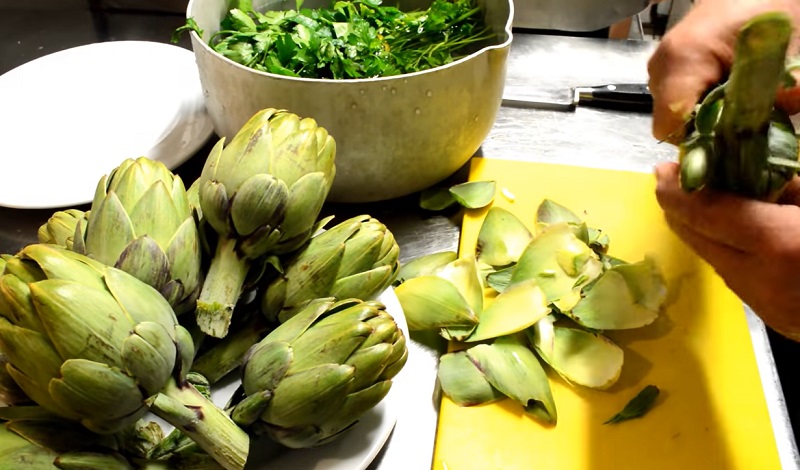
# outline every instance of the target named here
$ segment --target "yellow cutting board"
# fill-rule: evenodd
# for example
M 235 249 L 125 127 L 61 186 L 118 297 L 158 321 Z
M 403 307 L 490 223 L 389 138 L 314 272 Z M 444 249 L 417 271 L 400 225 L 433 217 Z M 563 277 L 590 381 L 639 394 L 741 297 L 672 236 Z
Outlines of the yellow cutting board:
M 742 304 L 711 269 L 668 230 L 654 195 L 654 177 L 650 174 L 493 159 L 477 158 L 472 161 L 470 180 L 496 180 L 498 189 L 494 204 L 512 211 L 532 229 L 536 208 L 547 197 L 575 211 L 591 226 L 604 230 L 611 237 L 609 254 L 632 262 L 653 255 L 668 282 L 669 298 L 665 311 L 654 324 L 636 330 L 609 332 L 608 336 L 624 349 L 625 361 L 619 382 L 606 392 L 570 385 L 548 369 L 558 414 L 558 424 L 549 428 L 524 414 L 521 406 L 510 400 L 476 407 L 459 407 L 445 397 L 441 404 L 433 470 L 660 470 L 767 470 L 780 468 L 778 453 Z M 648 383 L 662 389 L 655 406 L 643 418 L 610 425 L 602 424 Z M 463 222 L 461 253 L 473 253 L 479 229 L 486 211 L 468 211 Z M 501 194 L 504 189 L 514 200 Z

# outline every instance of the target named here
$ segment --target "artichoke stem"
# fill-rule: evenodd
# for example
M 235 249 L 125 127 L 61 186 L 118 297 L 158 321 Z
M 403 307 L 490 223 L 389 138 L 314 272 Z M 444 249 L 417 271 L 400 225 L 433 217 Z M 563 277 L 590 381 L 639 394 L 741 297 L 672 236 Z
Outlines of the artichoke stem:
M 197 324 L 203 332 L 213 337 L 222 338 L 226 336 L 230 325 L 234 308 L 241 294 L 242 288 L 251 263 L 248 259 L 240 257 L 236 251 L 236 240 L 225 237 L 220 237 L 212 260 L 197 302 L 196 315 Z
M 158 394 L 148 400 L 150 411 L 189 436 L 194 441 L 226 470 L 242 470 L 247 460 L 249 451 L 249 436 L 231 420 L 229 416 L 199 392 L 188 382 L 181 386 L 172 377 Z

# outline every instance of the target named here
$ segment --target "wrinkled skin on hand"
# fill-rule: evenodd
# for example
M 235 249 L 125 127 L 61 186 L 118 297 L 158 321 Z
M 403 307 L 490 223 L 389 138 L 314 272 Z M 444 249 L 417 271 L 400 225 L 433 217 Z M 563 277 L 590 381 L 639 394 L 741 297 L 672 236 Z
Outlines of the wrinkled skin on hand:
M 648 68 L 650 77 L 649 86 L 654 99 L 653 120 L 653 134 L 656 139 L 679 143 L 682 138 L 682 126 L 704 92 L 724 79 L 733 60 L 735 36 L 741 26 L 756 14 L 768 11 L 785 11 L 794 19 L 795 31 L 788 53 L 790 57 L 800 54 L 800 0 L 698 0 L 695 7 L 665 35 L 649 61 Z M 780 90 L 777 103 L 790 114 L 800 112 L 800 87 Z M 796 78 L 800 79 L 800 73 L 795 73 Z
M 679 185 L 679 169 L 677 163 L 662 163 L 656 169 L 657 184 L 656 195 L 671 229 L 701 257 L 711 265 L 731 289 L 762 318 L 766 324 L 779 333 L 796 341 L 800 341 L 800 284 L 797 279 L 800 263 L 800 178 L 796 177 L 791 181 L 777 203 L 771 203 L 703 190 L 693 193 L 684 192 Z

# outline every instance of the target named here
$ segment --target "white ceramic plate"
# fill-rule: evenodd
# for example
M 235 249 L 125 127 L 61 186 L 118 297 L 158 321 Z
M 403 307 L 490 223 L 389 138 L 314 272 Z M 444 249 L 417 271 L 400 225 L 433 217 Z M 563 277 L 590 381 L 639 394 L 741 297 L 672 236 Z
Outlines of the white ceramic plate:
M 251 440 L 251 447 L 246 470 L 365 470 L 372 462 L 385 444 L 395 426 L 400 411 L 398 405 L 402 400 L 397 390 L 402 388 L 402 382 L 411 378 L 405 368 L 393 379 L 393 386 L 387 396 L 374 408 L 362 416 L 357 424 L 338 439 L 317 448 L 294 450 L 277 445 L 266 437 L 261 437 Z M 409 333 L 402 309 L 393 289 L 389 288 L 376 299 L 384 304 L 408 339 Z M 227 381 L 219 388 L 212 391 L 212 400 L 219 406 L 224 406 L 239 384 L 238 380 Z M 171 427 L 157 419 L 167 432 Z
M 91 201 L 98 181 L 125 159 L 145 156 L 159 160 L 172 170 L 193 155 L 213 134 L 213 124 L 205 109 L 202 89 L 193 53 L 179 46 L 143 41 L 118 41 L 91 44 L 53 53 L 22 65 L 0 76 L 0 137 L 3 147 L 0 157 L 0 172 L 4 177 L 0 189 L 0 206 L 19 208 L 50 208 L 80 205 Z

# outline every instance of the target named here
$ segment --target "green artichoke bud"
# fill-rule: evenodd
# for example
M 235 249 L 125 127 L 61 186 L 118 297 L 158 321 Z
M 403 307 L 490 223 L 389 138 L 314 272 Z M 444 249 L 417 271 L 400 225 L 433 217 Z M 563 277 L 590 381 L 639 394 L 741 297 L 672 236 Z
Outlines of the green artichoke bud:
M 768 12 L 755 17 L 741 28 L 736 41 L 733 64 L 729 78 L 710 92 L 700 104 L 688 126 L 687 138 L 680 146 L 681 187 L 689 193 L 705 186 L 718 190 L 733 192 L 746 197 L 768 200 L 775 200 L 800 168 L 798 160 L 798 144 L 793 125 L 788 115 L 774 106 L 778 87 L 786 77 L 786 52 L 792 36 L 792 23 L 787 14 L 775 12 Z
M 73 241 L 76 234 L 75 232 L 80 222 L 81 238 L 85 232 L 86 222 L 89 214 L 78 209 L 67 209 L 67 210 L 55 212 L 38 230 L 37 236 L 40 243 L 53 244 L 65 247 L 69 249 L 73 249 Z
M 7 371 L 27 396 L 43 408 L 65 419 L 79 422 L 91 431 L 102 434 L 116 433 L 134 424 L 148 409 L 191 436 L 227 469 L 242 469 L 249 449 L 249 439 L 227 416 L 186 382 L 185 377 L 194 354 L 193 345 L 187 331 L 179 325 L 173 309 L 159 292 L 126 272 L 103 264 L 88 257 L 54 245 L 31 244 L 6 262 L 4 273 L 0 278 L 0 349 L 8 358 Z
M 199 200 L 203 218 L 219 235 L 209 270 L 198 300 L 197 323 L 206 334 L 221 338 L 227 334 L 234 307 L 242 291 L 242 286 L 253 261 L 267 254 L 278 255 L 292 252 L 304 244 L 312 235 L 318 215 L 328 194 L 335 175 L 335 140 L 311 118 L 302 119 L 296 115 L 282 110 L 266 109 L 254 115 L 223 149 L 224 138 L 212 149 L 198 182 Z
M 360 416 L 378 404 L 388 393 L 394 376 L 401 370 L 407 359 L 406 338 L 381 303 L 374 301 L 319 299 L 310 302 L 273 331 L 249 351 L 243 366 L 242 384 L 245 397 L 236 403 L 231 416 L 241 425 L 254 427 L 254 431 L 265 431 L 273 440 L 292 448 L 302 448 L 321 445 L 334 439 L 357 422 Z
M 285 322 L 289 312 L 296 312 L 295 308 L 310 300 L 326 297 L 341 299 L 354 298 L 365 300 L 373 299 L 393 283 L 399 270 L 399 248 L 391 232 L 382 223 L 368 215 L 361 215 L 345 221 L 313 237 L 307 245 L 295 254 L 283 265 L 285 271 L 266 286 L 262 300 L 262 310 L 269 320 Z
M 118 268 L 129 273 L 158 290 L 178 314 L 193 310 L 201 284 L 201 254 L 197 228 L 183 182 L 162 163 L 145 157 L 128 159 L 99 181 L 86 224 L 84 238 L 73 243 L 72 250 L 87 255 L 104 264 Z

